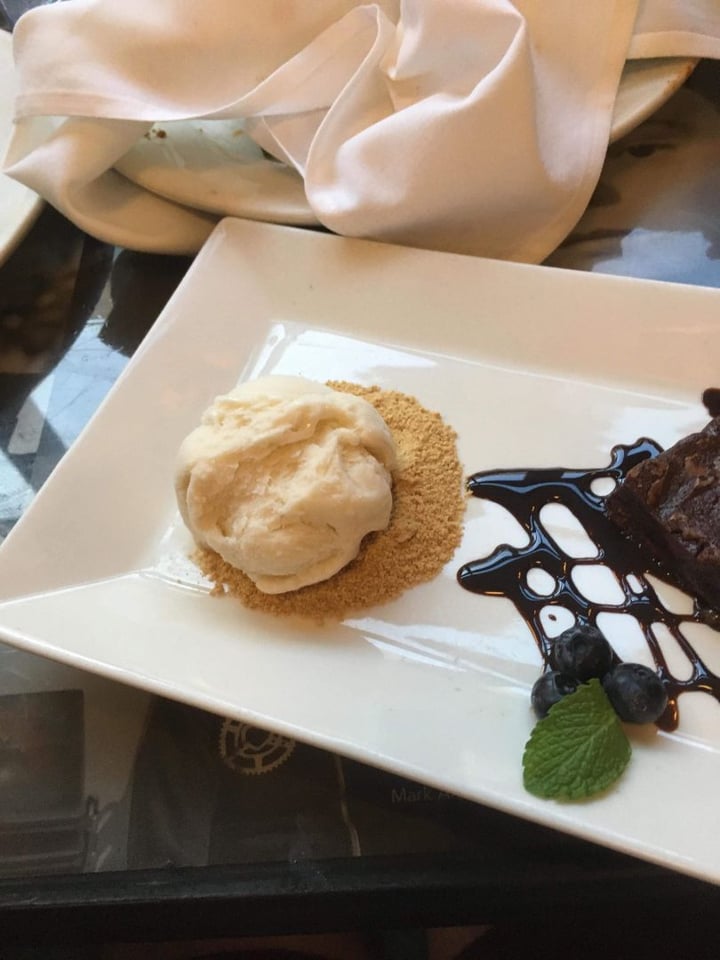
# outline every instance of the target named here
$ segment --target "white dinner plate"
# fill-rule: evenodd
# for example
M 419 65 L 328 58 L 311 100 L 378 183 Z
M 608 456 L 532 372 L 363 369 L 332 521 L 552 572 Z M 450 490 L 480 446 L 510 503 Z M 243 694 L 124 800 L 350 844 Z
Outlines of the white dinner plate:
M 613 142 L 625 135 L 641 123 L 664 104 L 682 85 L 697 65 L 697 59 L 689 58 L 660 58 L 628 61 L 625 67 L 614 108 L 610 139 Z
M 318 221 L 307 202 L 302 177 L 287 165 L 267 156 L 245 132 L 241 120 L 198 120 L 156 124 L 116 165 L 116 169 L 126 177 L 151 192 L 184 205 L 207 212 L 299 226 L 317 225 Z
M 667 446 L 708 419 L 699 397 L 718 375 L 720 292 L 416 250 L 248 221 L 225 220 L 216 230 L 109 396 L 0 549 L 0 636 L 18 647 L 307 742 L 483 803 L 713 881 L 720 880 L 720 837 L 714 799 L 720 790 L 720 707 L 706 694 L 682 696 L 680 728 L 672 734 L 645 728 L 633 735 L 633 761 L 615 789 L 595 801 L 573 805 L 542 801 L 523 791 L 520 756 L 533 724 L 528 695 L 542 664 L 529 630 L 508 601 L 471 594 L 456 584 L 456 569 L 509 537 L 507 521 L 479 499 L 468 502 L 464 537 L 455 557 L 438 577 L 389 603 L 322 628 L 247 610 L 234 598 L 212 596 L 186 556 L 191 544 L 178 519 L 172 486 L 176 448 L 212 398 L 242 380 L 270 372 L 355 381 L 410 393 L 456 428 L 463 470 L 542 466 L 605 466 L 614 444 L 648 436 Z M 720 636 L 701 626 L 695 638 L 718 672 Z
M 43 205 L 38 195 L 19 183 L 0 173 L 0 264 L 4 261 L 20 241 L 34 221 Z M 0 164 L 4 156 L 11 136 L 15 88 L 15 81 L 12 51 L 12 39 L 10 34 L 0 30 Z
M 129 151 L 116 166 L 123 175 L 151 192 L 187 206 L 217 214 L 294 225 L 315 225 L 317 221 L 307 201 L 301 176 L 286 165 L 267 157 L 245 133 L 241 122 L 229 120 L 203 121 L 198 120 L 158 124 Z M 628 61 L 623 74 L 613 116 L 611 135 L 613 141 L 627 133 L 662 105 L 686 80 L 697 61 L 685 58 Z

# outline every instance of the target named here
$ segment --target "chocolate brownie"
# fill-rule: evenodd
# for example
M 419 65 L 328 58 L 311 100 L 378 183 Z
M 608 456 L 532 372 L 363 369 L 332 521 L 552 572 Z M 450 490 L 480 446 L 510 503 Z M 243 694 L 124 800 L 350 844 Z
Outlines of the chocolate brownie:
M 635 466 L 607 498 L 608 516 L 655 561 L 671 575 L 677 584 L 712 608 L 720 609 L 720 416 L 714 418 L 702 431 L 686 437 L 667 450 Z

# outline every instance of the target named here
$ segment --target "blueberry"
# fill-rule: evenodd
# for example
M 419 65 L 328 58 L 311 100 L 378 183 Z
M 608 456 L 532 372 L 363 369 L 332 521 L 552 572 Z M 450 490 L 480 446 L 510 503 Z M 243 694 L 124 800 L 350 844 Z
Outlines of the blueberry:
M 575 691 L 578 685 L 576 680 L 557 671 L 551 671 L 543 674 L 534 684 L 531 694 L 531 704 L 537 716 L 542 719 L 548 712 L 550 707 L 567 695 Z
M 580 681 L 586 681 L 592 678 L 601 678 L 611 669 L 613 661 L 613 652 L 606 638 L 596 627 L 588 624 L 577 624 L 564 632 L 554 640 L 550 652 L 550 663 L 553 668 Z
M 613 707 L 621 720 L 631 723 L 652 723 L 659 719 L 667 707 L 668 697 L 663 682 L 653 670 L 642 664 L 625 662 L 618 665 L 603 681 L 605 691 Z

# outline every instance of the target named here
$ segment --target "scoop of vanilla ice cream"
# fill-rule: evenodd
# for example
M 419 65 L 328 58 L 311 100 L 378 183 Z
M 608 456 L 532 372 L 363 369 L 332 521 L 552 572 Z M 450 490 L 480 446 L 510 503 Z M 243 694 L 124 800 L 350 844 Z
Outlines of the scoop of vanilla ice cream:
M 197 543 L 215 550 L 224 560 L 250 577 L 262 592 L 277 594 L 330 578 L 356 556 L 365 535 L 388 527 L 392 506 L 392 471 L 396 465 L 396 449 L 389 429 L 376 409 L 366 400 L 300 377 L 273 375 L 244 383 L 229 393 L 216 398 L 202 416 L 201 424 L 186 437 L 180 448 L 176 472 L 176 491 L 180 512 Z

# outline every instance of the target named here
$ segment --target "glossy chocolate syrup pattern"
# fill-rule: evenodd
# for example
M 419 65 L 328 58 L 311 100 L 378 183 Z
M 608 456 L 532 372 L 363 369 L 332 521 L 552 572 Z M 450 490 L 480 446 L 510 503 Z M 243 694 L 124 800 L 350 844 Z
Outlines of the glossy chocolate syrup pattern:
M 691 621 L 718 624 L 696 604 L 693 614 L 682 615 L 667 610 L 646 577 L 646 573 L 671 583 L 665 571 L 651 562 L 610 522 L 605 509 L 605 497 L 592 491 L 594 482 L 608 477 L 617 484 L 635 464 L 660 452 L 658 444 L 643 438 L 633 445 L 613 447 L 611 463 L 605 468 L 585 470 L 545 469 L 480 472 L 468 479 L 468 490 L 475 496 L 495 502 L 509 511 L 528 533 L 530 543 L 521 549 L 503 543 L 490 556 L 464 564 L 457 574 L 460 585 L 474 593 L 509 598 L 532 631 L 547 668 L 551 641 L 542 626 L 541 614 L 547 607 L 563 607 L 573 615 L 577 623 L 595 623 L 600 612 L 629 613 L 638 622 L 669 696 L 668 708 L 657 724 L 668 731 L 676 728 L 678 720 L 677 698 L 685 691 L 706 691 L 720 701 L 720 678 L 709 670 L 681 630 L 683 624 Z M 598 549 L 593 557 L 574 557 L 565 552 L 545 529 L 540 516 L 543 507 L 556 502 L 571 511 Z M 619 605 L 590 602 L 577 588 L 571 576 L 574 566 L 605 564 L 616 574 L 625 598 Z M 692 665 L 692 674 L 687 680 L 673 677 L 653 630 L 653 624 L 664 624 Z M 528 584 L 528 573 L 537 567 L 553 577 L 555 585 L 551 593 L 540 595 Z

